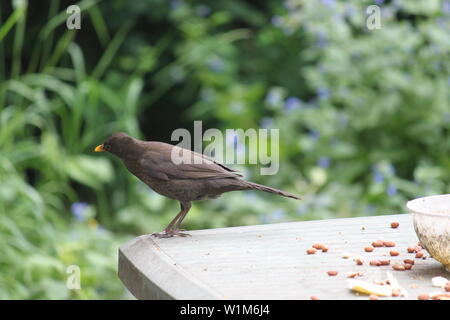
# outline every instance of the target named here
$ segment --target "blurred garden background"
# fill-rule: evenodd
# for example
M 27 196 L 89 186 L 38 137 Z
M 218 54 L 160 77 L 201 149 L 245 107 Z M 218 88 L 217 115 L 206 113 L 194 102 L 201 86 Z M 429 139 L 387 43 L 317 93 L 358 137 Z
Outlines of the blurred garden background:
M 0 299 L 120 299 L 129 297 L 117 276 L 117 251 L 120 244 L 140 235 L 162 230 L 178 211 L 179 204 L 153 192 L 126 171 L 118 159 L 106 154 L 94 154 L 92 149 L 113 132 L 123 131 L 142 139 L 170 142 L 171 132 L 177 128 L 192 129 L 194 120 L 202 120 L 204 128 L 280 128 L 280 170 L 276 176 L 260 176 L 258 165 L 232 166 L 243 171 L 248 179 L 301 195 L 301 202 L 256 192 L 227 193 L 219 199 L 195 204 L 184 222 L 186 229 L 210 228 L 303 220 L 402 213 L 406 200 L 420 196 L 450 192 L 450 0 L 345 0 L 307 0 L 265 1 L 223 0 L 212 1 L 164 0 L 131 1 L 119 0 L 46 1 L 5 0 L 0 3 L 0 248 Z M 381 8 L 381 29 L 368 30 L 366 26 L 366 7 L 374 3 Z M 81 30 L 68 30 L 66 8 L 75 3 L 81 8 Z M 81 290 L 67 290 L 67 268 L 72 264 L 81 268 Z

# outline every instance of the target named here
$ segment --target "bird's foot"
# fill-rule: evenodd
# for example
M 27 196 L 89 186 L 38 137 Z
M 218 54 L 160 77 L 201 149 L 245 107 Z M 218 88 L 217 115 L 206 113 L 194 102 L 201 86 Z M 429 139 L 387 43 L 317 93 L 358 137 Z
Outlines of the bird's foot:
M 158 232 L 152 233 L 152 237 L 153 236 L 157 238 L 168 238 L 176 236 L 182 237 L 186 237 L 191 236 L 190 234 L 179 232 L 182 230 L 176 229 L 174 230 L 165 230 L 162 232 Z

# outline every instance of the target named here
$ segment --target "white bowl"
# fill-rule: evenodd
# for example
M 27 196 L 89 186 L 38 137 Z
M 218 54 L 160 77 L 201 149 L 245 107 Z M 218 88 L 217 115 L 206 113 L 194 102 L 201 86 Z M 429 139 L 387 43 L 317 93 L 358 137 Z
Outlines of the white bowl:
M 415 231 L 421 243 L 433 258 L 442 263 L 450 273 L 450 194 L 449 194 L 424 197 L 409 201 L 406 206 L 413 216 L 413 219 Z

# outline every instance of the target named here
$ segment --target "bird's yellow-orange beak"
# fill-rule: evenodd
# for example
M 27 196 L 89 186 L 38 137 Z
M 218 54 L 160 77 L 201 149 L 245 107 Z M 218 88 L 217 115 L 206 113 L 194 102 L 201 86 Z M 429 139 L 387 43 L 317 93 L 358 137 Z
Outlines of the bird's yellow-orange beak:
M 104 148 L 103 144 L 99 145 L 93 150 L 96 152 L 101 152 L 106 151 Z

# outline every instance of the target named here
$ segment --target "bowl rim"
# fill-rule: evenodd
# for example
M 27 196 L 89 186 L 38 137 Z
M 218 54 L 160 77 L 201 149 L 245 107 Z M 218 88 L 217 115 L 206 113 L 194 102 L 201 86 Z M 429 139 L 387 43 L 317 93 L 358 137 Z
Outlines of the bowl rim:
M 450 215 L 444 215 L 435 213 L 428 211 L 418 211 L 414 208 L 411 206 L 414 206 L 417 202 L 435 198 L 449 198 L 449 202 L 450 200 L 450 194 L 438 194 L 440 195 L 425 196 L 417 198 L 410 200 L 406 203 L 406 208 L 412 213 L 425 215 L 439 217 L 450 218 Z

